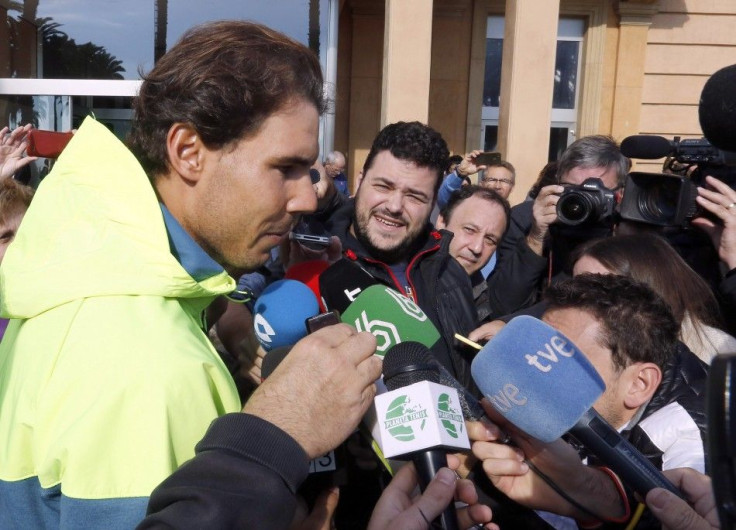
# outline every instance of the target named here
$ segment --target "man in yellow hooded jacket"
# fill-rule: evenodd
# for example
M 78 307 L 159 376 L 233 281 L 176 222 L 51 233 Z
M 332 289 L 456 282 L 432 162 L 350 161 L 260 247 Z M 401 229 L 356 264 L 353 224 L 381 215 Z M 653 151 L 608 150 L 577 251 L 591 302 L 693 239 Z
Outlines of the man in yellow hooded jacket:
M 129 150 L 99 122 L 87 118 L 40 186 L 0 269 L 0 315 L 12 319 L 0 348 L 0 528 L 130 528 L 142 520 L 151 491 L 193 454 L 213 419 L 241 408 L 234 382 L 204 333 L 203 311 L 214 298 L 236 288 L 232 276 L 261 266 L 301 215 L 317 206 L 308 171 L 318 155 L 318 121 L 324 105 L 320 63 L 307 48 L 268 28 L 245 22 L 218 22 L 192 29 L 161 59 L 144 81 L 137 98 Z M 372 356 L 376 341 L 341 325 L 331 336 L 314 334 L 292 349 L 291 372 L 303 377 L 275 377 L 268 389 L 285 397 L 273 400 L 265 389 L 228 422 L 235 431 L 258 432 L 250 442 L 260 442 L 252 469 L 264 468 L 274 488 L 291 487 L 306 475 L 308 461 L 349 435 L 370 402 L 381 363 Z M 274 522 L 288 521 L 293 505 L 274 505 Z M 342 385 L 328 401 L 316 398 L 336 380 Z M 331 356 L 338 350 L 352 353 L 353 364 L 337 362 Z M 308 423 L 324 416 L 318 436 Z

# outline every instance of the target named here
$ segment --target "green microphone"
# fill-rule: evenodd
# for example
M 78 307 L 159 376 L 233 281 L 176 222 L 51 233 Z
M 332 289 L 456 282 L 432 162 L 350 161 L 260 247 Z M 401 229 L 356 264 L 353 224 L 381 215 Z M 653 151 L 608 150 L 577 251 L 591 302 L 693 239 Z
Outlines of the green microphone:
M 430 349 L 438 340 L 441 336 L 427 315 L 421 310 L 417 304 L 397 291 L 384 285 L 372 285 L 362 291 L 358 297 L 347 308 L 341 315 L 341 321 L 353 326 L 359 331 L 368 331 L 376 337 L 377 343 L 376 355 L 382 358 L 390 348 L 400 343 L 410 341 L 418 342 Z

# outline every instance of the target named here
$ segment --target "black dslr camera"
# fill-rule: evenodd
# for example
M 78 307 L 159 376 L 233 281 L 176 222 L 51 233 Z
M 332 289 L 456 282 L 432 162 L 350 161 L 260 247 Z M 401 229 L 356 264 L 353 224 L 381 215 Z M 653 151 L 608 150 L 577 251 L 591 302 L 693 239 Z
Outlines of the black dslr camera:
M 587 225 L 605 223 L 612 218 L 616 204 L 614 192 L 605 187 L 600 178 L 589 178 L 579 185 L 568 185 L 560 195 L 556 210 L 559 222 L 568 226 Z

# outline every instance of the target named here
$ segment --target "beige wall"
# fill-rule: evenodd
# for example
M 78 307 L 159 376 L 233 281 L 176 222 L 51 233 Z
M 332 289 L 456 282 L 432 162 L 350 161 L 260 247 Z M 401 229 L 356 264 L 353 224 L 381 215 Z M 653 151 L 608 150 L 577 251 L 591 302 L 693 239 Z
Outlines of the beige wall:
M 640 134 L 656 134 L 671 138 L 676 135 L 684 137 L 702 137 L 702 132 L 698 120 L 697 106 L 702 88 L 710 75 L 722 67 L 736 63 L 736 0 L 659 0 L 659 11 L 654 17 L 648 33 L 641 114 Z M 662 162 L 637 162 L 637 169 L 645 171 L 660 171 Z
M 450 2 L 443 0 L 435 0 L 435 8 L 433 24 L 432 60 L 429 107 L 429 125 L 441 132 L 451 150 L 456 153 L 465 153 L 466 119 L 469 91 L 469 82 L 471 35 L 469 29 L 472 25 L 473 4 L 472 0 L 461 0 Z
M 348 154 L 348 176 L 351 182 L 351 189 L 364 162 L 373 139 L 380 129 L 384 39 L 384 0 L 346 0 L 341 11 L 339 41 L 335 147 Z M 473 0 L 434 0 L 432 23 L 432 45 L 429 96 L 428 123 L 441 132 L 452 152 L 465 153 L 465 143 L 471 35 L 468 29 L 471 25 Z
M 383 3 L 370 0 L 352 1 L 345 4 L 350 23 L 351 33 L 350 68 L 350 86 L 347 90 L 349 103 L 348 133 L 347 139 L 340 139 L 343 145 L 347 144 L 348 166 L 348 176 L 352 187 L 361 168 L 380 125 L 382 72 L 383 64 L 384 16 Z M 344 94 L 347 87 L 337 86 L 338 94 Z M 347 59 L 338 56 L 338 72 L 342 62 Z M 341 24 L 345 18 L 341 16 Z
M 583 99 L 578 124 L 578 135 L 598 133 L 613 135 L 619 142 L 626 135 L 639 133 L 689 137 L 701 137 L 697 116 L 697 104 L 702 87 L 709 75 L 722 67 L 736 62 L 736 0 L 560 0 L 560 13 L 564 16 L 580 16 L 588 20 L 583 59 Z M 485 47 L 485 20 L 488 15 L 504 12 L 505 0 L 434 0 L 428 122 L 442 133 L 453 152 L 462 153 L 478 146 Z M 350 177 L 356 175 L 380 126 L 382 70 L 384 0 L 345 0 L 340 20 L 336 146 L 348 152 Z M 517 202 L 534 177 L 528 174 L 519 180 L 512 202 Z M 637 169 L 657 171 L 660 163 L 638 163 Z M 627 17 L 622 29 L 622 17 Z

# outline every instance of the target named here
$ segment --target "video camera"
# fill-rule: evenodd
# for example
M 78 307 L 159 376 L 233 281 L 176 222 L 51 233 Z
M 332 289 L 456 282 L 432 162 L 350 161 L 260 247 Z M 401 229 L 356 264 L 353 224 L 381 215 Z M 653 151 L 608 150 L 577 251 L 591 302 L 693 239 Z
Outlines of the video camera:
M 692 218 L 707 214 L 696 204 L 697 188 L 704 185 L 705 177 L 712 176 L 736 189 L 736 126 L 734 120 L 734 109 L 733 87 L 736 82 L 736 65 L 721 69 L 711 76 L 703 88 L 698 108 L 700 124 L 706 137 L 698 139 L 681 139 L 677 136 L 671 141 L 660 136 L 638 135 L 625 138 L 621 144 L 621 152 L 629 158 L 648 159 L 668 158 L 664 170 L 671 173 L 645 173 L 635 172 L 628 175 L 620 208 L 621 219 L 665 227 L 688 228 Z
M 655 159 L 668 156 L 667 167 L 671 173 L 655 173 L 633 172 L 628 175 L 620 208 L 621 219 L 640 222 L 657 226 L 687 228 L 691 219 L 705 214 L 695 201 L 698 187 L 703 185 L 706 174 L 724 181 L 733 187 L 736 182 L 736 154 L 718 149 L 705 138 L 680 140 L 677 136 L 672 142 L 660 136 L 640 136 L 628 136 L 621 144 L 622 153 L 631 158 Z

